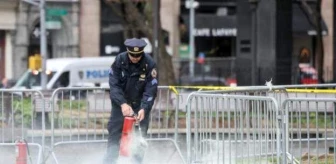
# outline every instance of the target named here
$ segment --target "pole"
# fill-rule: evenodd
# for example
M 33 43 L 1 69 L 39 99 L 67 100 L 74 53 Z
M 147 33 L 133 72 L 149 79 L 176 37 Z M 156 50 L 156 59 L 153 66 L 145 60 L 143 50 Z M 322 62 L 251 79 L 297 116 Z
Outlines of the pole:
M 46 89 L 47 80 L 46 69 L 47 52 L 47 48 L 46 29 L 46 25 L 45 12 L 45 0 L 40 0 L 40 2 L 39 3 L 31 0 L 21 0 L 32 5 L 39 7 L 40 11 L 40 50 L 42 61 L 41 81 L 41 83 L 42 90 Z
M 257 29 L 256 12 L 257 12 L 256 8 L 257 8 L 256 4 L 252 4 L 252 30 L 251 34 L 252 38 L 252 61 L 251 78 L 252 84 L 253 86 L 257 85 L 256 79 L 257 75 L 258 75 L 256 71 L 257 59 L 257 40 L 256 35 Z
M 336 15 L 336 1 L 334 1 L 333 4 L 333 26 L 334 28 L 332 29 L 333 35 L 333 83 L 336 83 L 336 30 L 335 26 L 336 28 L 336 23 L 335 19 Z M 336 148 L 336 145 L 335 146 Z
M 195 13 L 194 4 L 194 0 L 190 0 L 190 14 L 189 12 L 190 17 L 189 34 L 189 76 L 192 77 L 194 76 L 194 44 L 194 35 Z
M 46 32 L 46 28 L 45 23 L 46 25 L 45 10 L 45 0 L 40 0 L 40 32 L 41 30 L 40 39 L 40 48 L 42 60 L 42 65 L 41 78 L 41 82 L 42 90 L 45 90 L 46 88 L 47 81 L 46 68 L 47 50 L 47 45 Z
M 153 0 L 153 20 L 154 18 L 153 25 L 153 40 L 154 44 L 153 53 L 154 61 L 158 64 L 159 64 L 158 61 L 158 54 L 159 56 L 158 50 L 159 52 L 158 45 L 158 20 L 159 12 L 158 14 L 159 9 L 159 5 L 157 4 L 159 4 L 158 0 Z

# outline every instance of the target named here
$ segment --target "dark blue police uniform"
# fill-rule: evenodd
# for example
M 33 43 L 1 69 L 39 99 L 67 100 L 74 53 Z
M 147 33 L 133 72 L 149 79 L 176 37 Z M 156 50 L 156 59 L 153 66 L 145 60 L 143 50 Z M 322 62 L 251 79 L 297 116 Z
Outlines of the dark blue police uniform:
M 145 118 L 140 123 L 142 136 L 146 136 L 149 122 L 149 115 L 155 99 L 156 97 L 158 82 L 157 77 L 156 64 L 150 55 L 144 53 L 144 47 L 147 45 L 145 41 L 141 39 L 127 39 L 124 44 L 127 48 L 127 52 L 119 53 L 111 67 L 109 76 L 110 94 L 112 105 L 111 115 L 108 124 L 108 130 L 109 134 L 107 151 L 104 162 L 106 164 L 116 163 L 119 155 L 119 147 L 123 124 L 124 117 L 121 108 L 121 104 L 126 103 L 130 105 L 136 114 L 141 109 L 145 109 Z M 138 56 L 142 56 L 138 63 L 132 63 L 127 55 Z M 140 164 L 142 160 L 142 155 L 133 157 Z

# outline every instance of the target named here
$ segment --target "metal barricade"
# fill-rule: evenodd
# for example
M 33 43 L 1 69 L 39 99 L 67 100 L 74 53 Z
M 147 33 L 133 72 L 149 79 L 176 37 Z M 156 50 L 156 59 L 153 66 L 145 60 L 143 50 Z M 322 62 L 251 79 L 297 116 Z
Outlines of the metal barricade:
M 259 162 L 257 163 L 270 160 L 275 162 L 280 160 L 280 143 L 279 110 L 278 104 L 274 98 L 261 96 L 227 95 L 199 93 L 195 92 L 190 95 L 188 99 L 187 110 L 187 152 L 187 163 L 220 163 Z
M 52 112 L 51 129 L 46 131 L 46 136 L 51 138 L 51 154 L 55 163 L 64 163 L 63 158 L 58 156 L 64 156 L 67 149 L 61 147 L 66 147 L 75 144 L 79 145 L 94 144 L 101 147 L 95 149 L 100 149 L 100 159 L 105 154 L 107 138 L 108 138 L 107 125 L 110 116 L 111 108 L 111 101 L 109 95 L 109 88 L 91 87 L 93 88 L 58 88 L 52 94 L 50 102 L 52 103 L 51 108 Z M 180 96 L 174 92 L 168 87 L 159 87 L 156 100 L 151 111 L 147 142 L 164 142 L 175 150 L 170 153 L 174 156 L 180 158 L 183 164 L 184 159 L 183 159 L 178 140 L 186 138 L 178 135 L 181 133 L 185 133 L 185 118 L 179 118 L 179 114 L 180 107 L 178 107 Z M 66 163 L 71 163 L 68 158 Z M 184 120 L 183 124 L 180 124 L 181 120 Z M 74 160 L 79 158 L 73 157 Z M 83 152 L 85 149 L 81 149 Z
M 335 144 L 332 144 L 335 139 L 335 131 L 330 129 L 335 129 L 334 124 L 335 121 L 331 120 L 335 117 L 335 112 L 334 103 L 328 102 L 316 102 L 316 100 L 328 100 L 336 98 L 335 84 L 319 84 L 317 85 L 291 85 L 260 87 L 239 87 L 230 89 L 211 91 L 202 91 L 198 93 L 217 94 L 222 94 L 247 95 L 251 96 L 256 95 L 266 96 L 275 98 L 278 104 L 283 104 L 283 108 L 280 112 L 282 119 L 280 117 L 279 120 L 285 121 L 288 119 L 292 121 L 287 124 L 280 124 L 281 134 L 287 134 L 286 138 L 282 135 L 280 144 L 281 148 L 281 158 L 279 162 L 283 163 L 290 162 L 288 163 L 317 162 L 319 159 L 326 163 L 335 163 Z M 285 104 L 292 99 L 304 99 L 306 102 L 294 102 L 296 103 L 295 107 L 284 110 Z M 330 121 L 326 121 L 328 125 L 321 127 L 321 119 L 323 118 Z M 287 116 L 283 112 L 287 110 L 288 111 Z M 304 128 L 300 129 L 299 126 L 307 126 Z M 313 117 L 311 115 L 315 117 L 309 121 L 309 117 Z M 323 142 L 329 144 L 317 144 Z M 315 125 L 310 125 L 313 121 Z M 306 128 L 310 126 L 315 128 Z M 323 106 L 327 104 L 327 108 Z M 326 134 L 329 137 L 325 137 Z M 321 133 L 322 131 L 326 133 Z
M 46 137 L 50 139 L 50 145 L 51 149 L 49 154 L 52 158 L 47 157 L 47 161 L 51 162 L 52 159 L 54 163 L 76 163 L 79 159 L 80 154 L 75 154 L 70 151 L 80 151 L 84 155 L 86 148 L 91 147 L 84 144 L 95 144 L 99 145 L 98 150 L 103 148 L 106 142 L 107 136 L 107 130 L 106 126 L 110 115 L 111 107 L 109 96 L 109 92 L 107 88 L 92 87 L 90 88 L 76 87 L 78 88 L 57 88 L 52 94 L 50 99 L 51 105 L 51 129 L 46 129 Z M 79 148 L 77 150 L 73 148 L 74 144 Z M 63 159 L 58 157 L 63 156 Z
M 45 146 L 45 136 L 44 138 L 45 130 L 45 113 L 43 107 L 41 110 L 41 118 L 38 118 L 34 109 L 34 102 L 37 96 L 43 98 L 43 94 L 39 91 L 35 90 L 22 90 L 4 89 L 0 89 L 0 155 L 0 163 L 14 163 L 16 159 L 15 153 L 14 149 L 18 146 L 17 141 L 24 141 L 25 148 L 28 152 L 28 156 L 30 163 L 41 164 L 43 157 L 43 153 Z
M 336 98 L 291 98 L 282 103 L 282 108 L 285 122 L 284 123 L 285 127 L 286 143 L 286 152 L 287 156 L 284 162 L 295 163 L 336 163 L 336 154 L 334 150 L 336 146 L 336 135 L 335 126 L 336 122 L 335 118 L 336 114 Z
M 160 158 L 156 163 L 166 160 L 172 163 L 220 163 L 286 163 L 302 163 L 324 158 L 332 158 L 325 162 L 336 163 L 335 146 L 335 107 L 336 91 L 316 89 L 336 88 L 336 84 L 327 84 L 325 85 L 296 85 L 257 87 L 253 86 L 221 89 L 217 89 L 205 91 L 192 92 L 189 87 L 160 86 L 151 113 L 147 141 L 161 145 L 154 150 L 165 148 L 164 153 L 167 159 Z M 30 151 L 31 163 L 59 163 L 75 163 L 84 157 L 75 156 L 59 158 L 61 155 L 76 154 L 72 153 L 74 147 L 79 148 L 81 153 L 86 149 L 83 148 L 93 149 L 97 159 L 101 158 L 105 153 L 108 134 L 106 125 L 110 116 L 111 106 L 109 95 L 109 88 L 91 87 L 93 88 L 60 88 L 52 92 L 52 94 L 35 90 L 20 90 L 4 89 L 0 90 L 0 159 L 5 161 L 9 158 L 15 160 L 14 155 L 7 155 L 15 148 L 17 139 L 26 140 Z M 101 147 L 83 146 L 93 144 Z M 196 87 L 192 89 L 203 89 L 207 87 Z M 282 108 L 278 110 L 278 104 L 282 104 Z M 180 157 L 182 160 L 172 160 Z M 54 158 L 49 158 L 50 154 Z

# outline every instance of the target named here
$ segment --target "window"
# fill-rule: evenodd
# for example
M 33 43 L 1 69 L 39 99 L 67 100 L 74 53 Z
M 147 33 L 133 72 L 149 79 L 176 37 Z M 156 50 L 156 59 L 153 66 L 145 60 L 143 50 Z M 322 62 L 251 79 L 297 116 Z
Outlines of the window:
M 62 75 L 57 80 L 54 85 L 53 88 L 65 87 L 69 86 L 69 71 L 62 73 Z
M 34 70 L 35 71 L 28 70 L 28 71 L 23 74 L 23 75 L 18 81 L 15 86 L 18 87 L 27 87 L 25 88 L 40 87 L 41 85 L 41 72 Z M 48 71 L 47 73 L 48 83 L 52 77 L 55 73 L 56 72 L 52 72 Z

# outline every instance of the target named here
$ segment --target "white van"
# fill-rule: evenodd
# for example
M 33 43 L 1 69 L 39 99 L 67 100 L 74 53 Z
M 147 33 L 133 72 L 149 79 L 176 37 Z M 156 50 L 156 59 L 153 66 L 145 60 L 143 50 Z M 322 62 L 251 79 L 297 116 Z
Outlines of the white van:
M 63 58 L 47 59 L 46 67 L 48 78 L 46 89 L 54 89 L 60 87 L 90 87 L 99 86 L 104 87 L 108 86 L 109 69 L 111 65 L 114 61 L 116 57 L 87 57 L 83 58 Z M 28 69 L 19 79 L 13 88 L 21 89 L 25 88 L 34 89 L 41 89 L 41 79 L 40 72 L 36 70 L 32 70 Z

